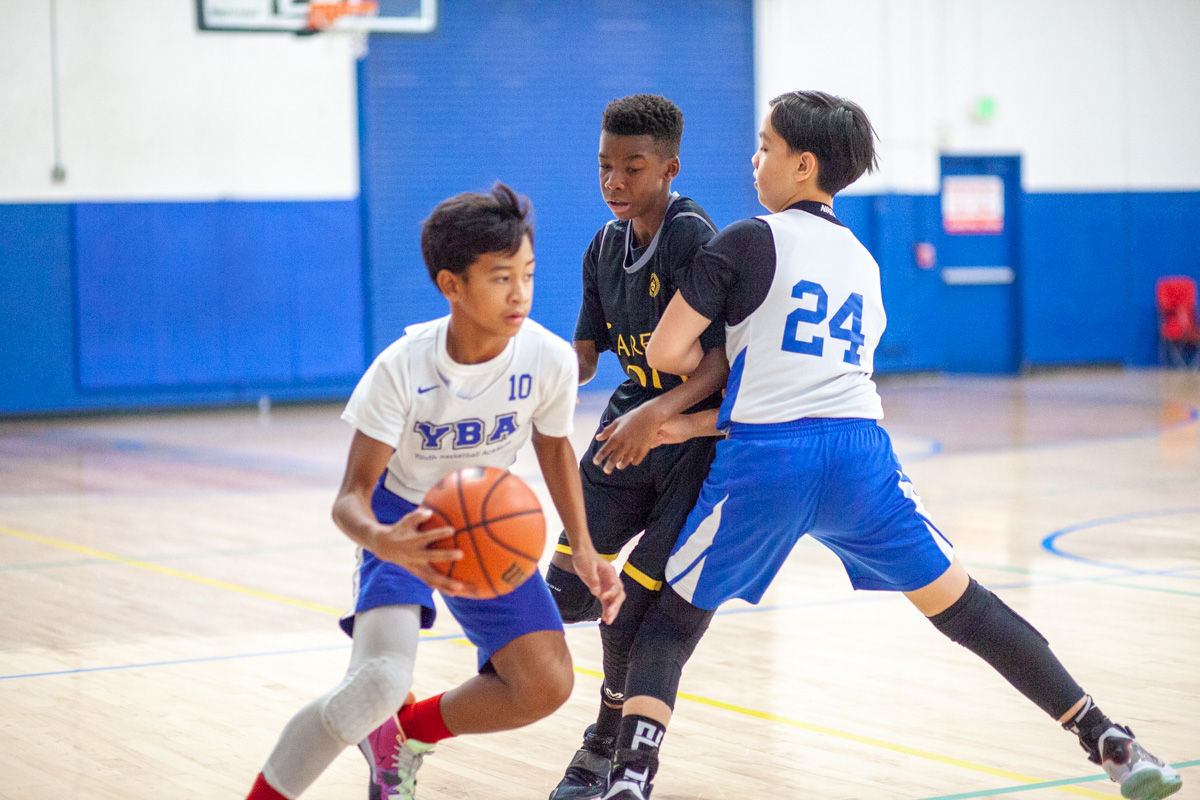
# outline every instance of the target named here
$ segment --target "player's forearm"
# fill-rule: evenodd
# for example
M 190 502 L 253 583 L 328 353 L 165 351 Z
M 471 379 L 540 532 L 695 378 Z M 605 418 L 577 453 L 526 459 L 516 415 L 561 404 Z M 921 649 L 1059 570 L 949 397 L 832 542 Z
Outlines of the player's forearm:
M 681 416 L 687 423 L 687 431 L 693 438 L 698 437 L 723 436 L 724 432 L 718 429 L 716 425 L 718 419 L 719 409 L 711 409 Z
M 339 494 L 333 505 L 332 514 L 333 520 L 346 536 L 360 546 L 373 552 L 376 537 L 385 526 L 381 525 L 370 510 L 369 499 L 355 492 L 345 492 Z
M 533 435 L 533 444 L 548 491 L 561 520 L 573 555 L 595 550 L 587 527 L 583 494 L 576 457 L 569 440 L 565 437 L 545 437 L 535 431 Z
M 694 372 L 681 384 L 651 401 L 664 418 L 682 413 L 711 395 L 725 385 L 729 372 L 729 366 L 723 349 L 715 348 L 705 353 Z

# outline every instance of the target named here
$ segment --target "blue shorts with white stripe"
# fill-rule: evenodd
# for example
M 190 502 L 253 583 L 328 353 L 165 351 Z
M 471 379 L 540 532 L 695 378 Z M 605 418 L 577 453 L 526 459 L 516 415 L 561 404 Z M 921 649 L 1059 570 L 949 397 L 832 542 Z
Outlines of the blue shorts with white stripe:
M 855 589 L 909 591 L 926 586 L 946 571 L 953 557 L 953 546 L 930 521 L 921 502 L 894 453 L 889 436 L 874 420 L 820 418 L 761 425 L 732 423 L 728 439 L 721 442 L 707 480 L 668 561 L 665 578 L 682 597 L 699 608 L 712 609 L 735 597 L 757 604 L 798 540 L 809 534 L 839 555 Z

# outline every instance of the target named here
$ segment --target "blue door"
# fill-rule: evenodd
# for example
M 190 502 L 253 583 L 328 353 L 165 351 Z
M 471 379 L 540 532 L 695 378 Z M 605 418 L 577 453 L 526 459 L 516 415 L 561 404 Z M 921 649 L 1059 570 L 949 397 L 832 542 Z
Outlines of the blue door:
M 1018 221 L 1022 194 L 1019 156 L 942 156 L 941 161 L 941 197 L 942 217 L 937 252 L 943 287 L 943 369 L 949 372 L 984 373 L 1016 373 L 1021 360 L 1019 313 L 1017 286 L 1020 262 Z

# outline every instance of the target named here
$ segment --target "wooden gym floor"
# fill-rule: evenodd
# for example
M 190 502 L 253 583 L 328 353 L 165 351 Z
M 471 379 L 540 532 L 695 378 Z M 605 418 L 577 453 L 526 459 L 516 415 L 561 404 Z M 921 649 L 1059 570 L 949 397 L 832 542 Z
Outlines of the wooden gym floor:
M 331 524 L 328 513 L 350 436 L 336 404 L 256 410 L 231 410 L 0 422 L 0 798 L 7 800 L 182 798 L 241 798 L 291 713 L 341 679 L 349 644 L 334 623 L 349 598 L 354 549 Z M 1186 785 L 1176 797 L 1200 799 L 1200 375 L 1159 371 L 1081 371 L 1020 378 L 884 378 L 881 383 L 889 431 L 924 502 L 971 572 L 1041 629 L 1068 667 L 1111 716 L 1130 725 L 1156 754 L 1179 766 Z M 944 639 L 899 596 L 852 592 L 837 560 L 818 545 L 803 540 L 761 606 L 726 605 L 687 668 L 654 800 L 811 797 L 946 800 L 1014 794 L 1022 798 L 1111 797 L 1117 792 L 1067 735 L 969 653 Z M 421 772 L 421 799 L 538 800 L 554 786 L 596 709 L 601 654 L 593 625 L 567 632 L 577 665 L 576 693 L 560 712 L 526 730 L 447 741 Z M 423 695 L 443 690 L 472 675 L 474 657 L 446 613 L 421 645 L 416 690 Z M 365 798 L 366 765 L 351 749 L 305 798 Z M 576 448 L 582 450 L 603 404 L 602 395 L 585 394 L 578 414 Z M 534 462 L 526 455 L 516 469 L 535 479 Z

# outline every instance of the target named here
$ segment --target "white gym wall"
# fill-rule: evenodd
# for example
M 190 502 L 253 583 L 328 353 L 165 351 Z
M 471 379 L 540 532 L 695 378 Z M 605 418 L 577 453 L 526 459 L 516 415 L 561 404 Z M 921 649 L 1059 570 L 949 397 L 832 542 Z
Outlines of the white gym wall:
M 358 195 L 355 44 L 350 36 L 198 32 L 194 0 L 56 0 L 58 83 L 62 162 L 67 178 L 59 184 L 50 179 L 55 160 L 51 43 L 51 0 L 0 0 L 0 202 L 350 198 Z
M 880 133 L 882 172 L 857 182 L 848 192 L 937 192 L 939 153 L 1003 153 L 1023 155 L 1024 186 L 1031 191 L 1120 191 L 1197 189 L 1200 183 L 1200 55 L 1200 4 L 1192 0 L 843 0 L 835 3 L 812 0 L 755 0 L 757 103 L 761 116 L 773 95 L 800 88 L 817 88 L 846 96 L 863 105 Z M 995 98 L 995 115 L 987 121 L 975 118 L 975 102 L 982 97 Z

